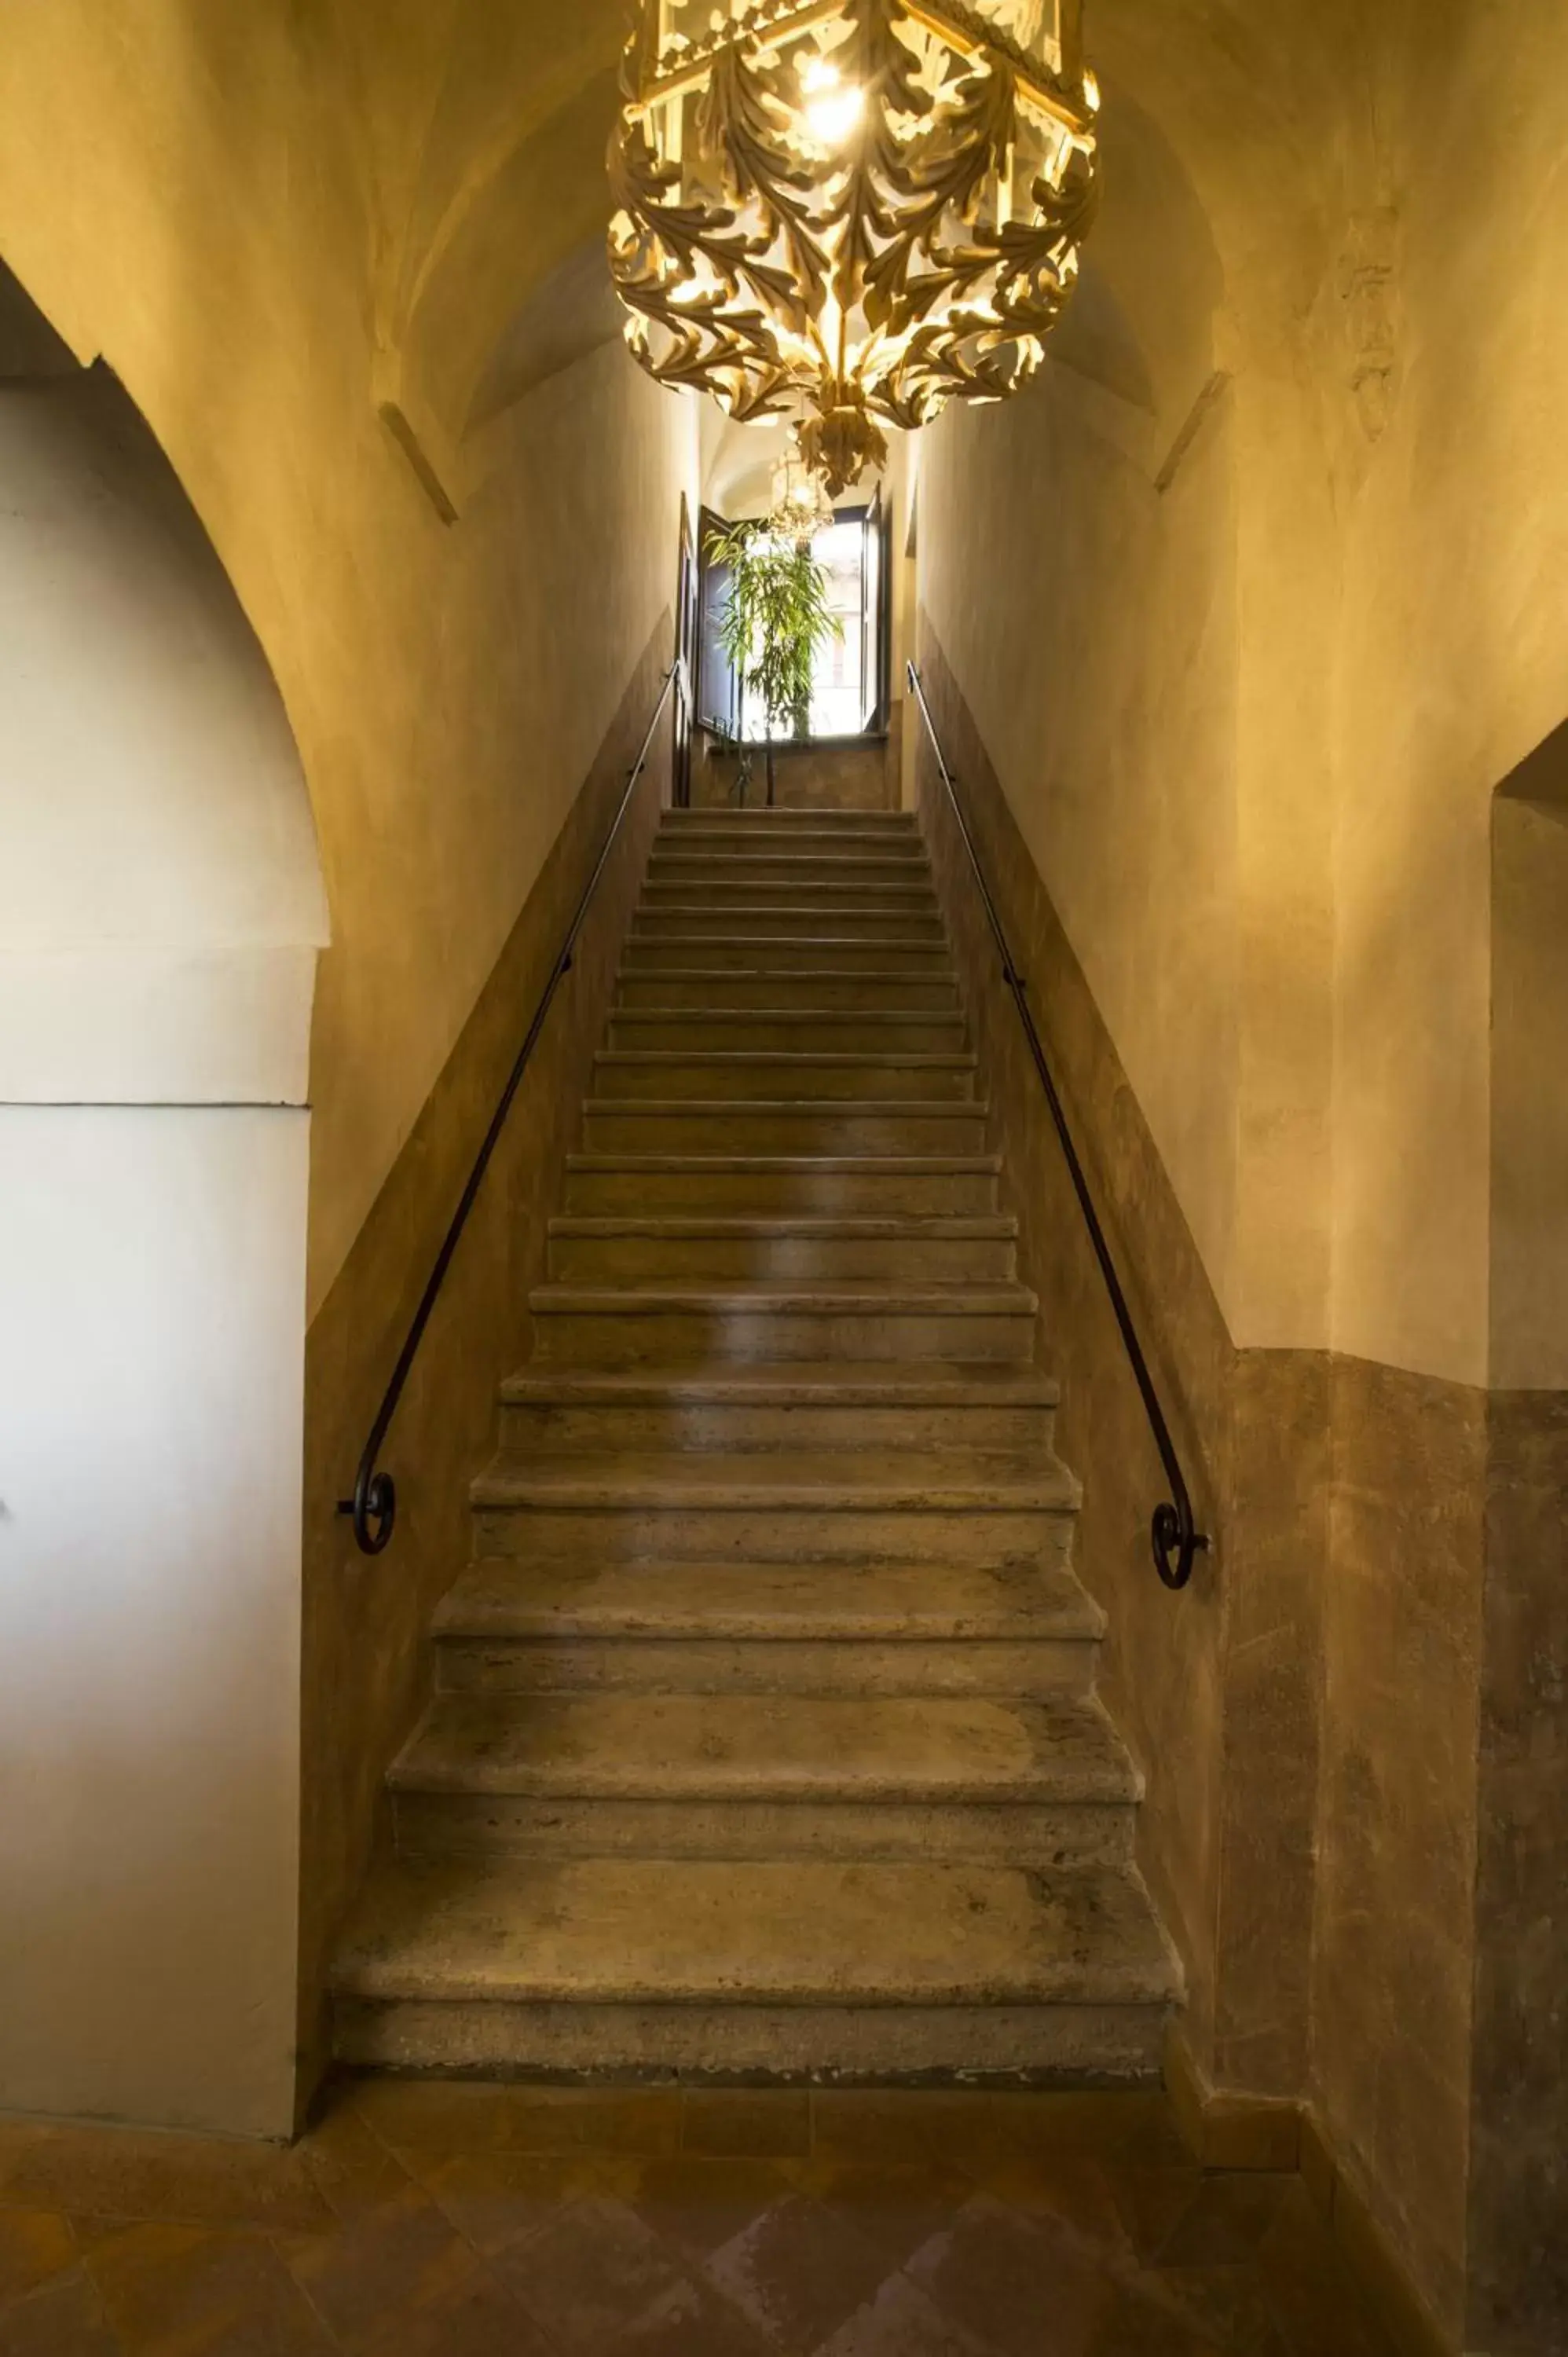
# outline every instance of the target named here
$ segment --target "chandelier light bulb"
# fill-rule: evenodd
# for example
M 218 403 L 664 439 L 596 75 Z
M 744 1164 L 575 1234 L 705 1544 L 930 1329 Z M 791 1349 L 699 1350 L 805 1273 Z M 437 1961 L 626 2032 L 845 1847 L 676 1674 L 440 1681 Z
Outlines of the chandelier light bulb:
M 1031 376 L 1073 284 L 1097 194 L 1098 90 L 1079 52 L 1079 0 L 731 0 L 727 12 L 704 0 L 644 0 L 623 68 L 621 110 L 611 148 L 610 265 L 634 355 L 659 382 L 707 393 L 734 418 L 789 417 L 801 459 L 833 497 L 886 457 L 885 425 L 919 428 L 955 397 L 981 403 L 1006 398 Z
M 837 68 L 819 55 L 812 55 L 800 68 L 800 82 L 804 100 L 803 119 L 814 144 L 833 150 L 844 145 L 864 117 L 866 93 L 858 86 L 843 81 Z

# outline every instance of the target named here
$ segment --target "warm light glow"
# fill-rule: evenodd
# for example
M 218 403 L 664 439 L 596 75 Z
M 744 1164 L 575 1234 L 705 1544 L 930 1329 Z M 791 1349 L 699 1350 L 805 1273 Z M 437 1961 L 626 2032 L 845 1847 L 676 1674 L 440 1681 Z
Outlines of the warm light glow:
M 1073 283 L 1096 192 L 1096 88 L 1078 52 L 1076 0 L 647 0 L 627 55 L 622 113 L 610 160 L 615 199 L 609 258 L 633 352 L 660 382 L 708 393 L 734 417 L 792 416 L 801 458 L 834 494 L 886 456 L 882 421 L 912 429 L 932 420 L 950 398 L 995 402 L 1027 382 Z
M 855 84 L 844 82 L 832 62 L 813 53 L 800 68 L 800 84 L 805 102 L 803 112 L 805 123 L 815 143 L 830 149 L 842 145 L 865 116 L 865 91 Z

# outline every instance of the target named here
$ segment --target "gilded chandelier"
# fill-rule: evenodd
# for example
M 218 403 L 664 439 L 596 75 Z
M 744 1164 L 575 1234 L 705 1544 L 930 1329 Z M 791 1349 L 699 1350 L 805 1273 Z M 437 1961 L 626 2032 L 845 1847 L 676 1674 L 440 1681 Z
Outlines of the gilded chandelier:
M 1075 0 L 646 0 L 625 59 L 622 106 L 611 148 L 610 264 L 633 353 L 660 382 L 709 393 L 734 418 L 792 415 L 802 458 L 834 496 L 886 454 L 879 419 L 908 429 L 929 424 L 952 396 L 993 402 L 1017 390 L 1033 373 L 1071 286 L 1096 194 L 1096 88 L 1082 61 Z

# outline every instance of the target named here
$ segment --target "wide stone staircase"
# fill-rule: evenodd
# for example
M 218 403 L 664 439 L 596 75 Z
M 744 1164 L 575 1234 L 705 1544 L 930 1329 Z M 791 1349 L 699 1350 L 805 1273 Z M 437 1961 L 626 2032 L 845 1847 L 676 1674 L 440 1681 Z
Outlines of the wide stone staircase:
M 997 1211 L 999 1164 L 927 858 L 911 818 L 895 813 L 671 812 L 658 837 L 534 1310 L 535 1358 L 502 1387 L 499 1453 L 472 1489 L 476 1552 L 437 1614 L 433 1700 L 391 1773 L 393 1835 L 336 1959 L 337 2044 L 347 2061 L 401 2068 L 839 2077 L 1153 2074 L 1179 1973 L 1131 1858 L 1139 1780 L 1094 1691 L 1103 1619 L 1071 1569 L 1077 1487 L 1052 1448 L 1056 1387 L 1035 1365 L 1036 1300 L 1016 1279 L 1015 1224 Z

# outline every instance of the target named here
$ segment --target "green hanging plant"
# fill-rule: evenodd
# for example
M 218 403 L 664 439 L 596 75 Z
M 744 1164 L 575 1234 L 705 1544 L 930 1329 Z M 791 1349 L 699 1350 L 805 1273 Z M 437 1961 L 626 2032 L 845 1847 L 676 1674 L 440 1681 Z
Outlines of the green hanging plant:
M 828 571 L 815 555 L 811 539 L 779 533 L 768 520 L 745 520 L 709 536 L 709 561 L 729 566 L 731 577 L 720 616 L 720 642 L 747 687 L 764 705 L 770 737 L 784 723 L 800 738 L 808 733 L 815 658 L 823 647 L 842 635 L 842 621 L 828 608 Z

